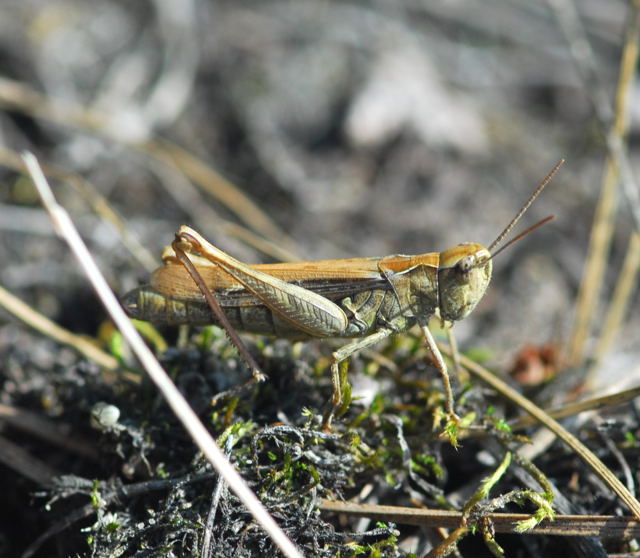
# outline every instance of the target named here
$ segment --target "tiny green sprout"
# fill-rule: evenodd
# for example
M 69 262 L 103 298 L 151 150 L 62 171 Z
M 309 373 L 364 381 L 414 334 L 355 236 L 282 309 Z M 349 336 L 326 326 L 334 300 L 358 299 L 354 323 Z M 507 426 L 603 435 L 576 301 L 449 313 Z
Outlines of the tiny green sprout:
M 240 422 L 234 423 L 227 427 L 218 438 L 217 442 L 220 447 L 224 447 L 224 446 L 229 438 L 233 437 L 234 441 L 233 440 L 234 445 L 250 431 L 255 425 L 250 421 Z
M 470 412 L 458 420 L 448 419 L 446 425 L 445 423 L 444 431 L 452 446 L 459 447 L 458 439 L 458 435 L 461 429 L 468 428 L 474 421 L 476 417 L 476 412 Z
M 552 503 L 545 496 L 530 490 L 524 490 L 521 497 L 528 500 L 539 508 L 533 513 L 529 519 L 519 522 L 514 530 L 520 534 L 533 528 L 546 519 L 553 520 L 555 516 L 555 512 L 552 507 Z
M 453 447 L 459 447 L 458 436 L 460 429 L 460 424 L 457 422 L 452 420 L 448 420 L 444 428 L 444 432 Z
M 162 479 L 168 479 L 170 474 L 166 471 L 164 463 L 159 463 L 156 468 L 156 474 Z
M 503 418 L 500 418 L 495 420 L 494 424 L 496 428 L 500 431 L 509 433 L 513 431 L 512 430 L 510 426 Z
M 99 481 L 95 480 L 90 494 L 91 504 L 94 509 L 99 509 L 103 501 L 102 500 L 99 489 Z
M 341 437 L 342 440 L 348 443 L 351 449 L 354 450 L 361 446 L 362 440 L 360 436 L 355 432 L 348 432 Z
M 414 472 L 434 475 L 435 477 L 440 479 L 444 478 L 444 468 L 437 462 L 433 456 L 421 454 L 417 454 L 411 458 L 411 468 Z
M 351 551 L 349 555 L 350 556 L 358 556 L 364 553 L 365 551 L 365 547 L 355 542 L 351 541 L 347 542 L 345 546 Z
M 398 485 L 398 481 L 394 474 L 391 472 L 385 472 L 384 477 L 385 481 L 389 487 L 394 487 Z
M 109 339 L 109 350 L 114 357 L 121 363 L 125 361 L 125 353 L 126 351 L 123 336 L 119 331 L 115 330 L 112 334 Z
M 232 422 L 232 418 L 240 402 L 240 398 L 237 396 L 232 396 L 229 400 L 226 406 L 225 419 L 225 423 L 229 423 Z
M 501 462 L 492 474 L 483 480 L 479 489 L 468 501 L 465 505 L 465 511 L 466 513 L 482 500 L 488 498 L 491 490 L 503 476 L 510 465 L 512 460 L 512 456 L 511 452 L 506 452 Z
M 220 337 L 220 329 L 216 326 L 211 325 L 203 328 L 201 332 L 196 341 L 198 348 L 204 352 L 209 350 L 216 339 Z
M 370 545 L 370 549 L 369 556 L 372 558 L 380 558 L 387 554 L 383 551 L 388 548 L 394 548 L 397 543 L 397 534 L 392 531 L 387 538 L 380 541 L 374 543 Z M 388 528 L 386 525 L 384 528 Z
M 309 470 L 316 485 L 320 483 L 322 479 L 319 472 L 318 471 L 315 466 L 309 466 Z
M 306 407 L 304 407 L 301 412 L 302 417 L 306 420 L 305 421 L 304 428 L 309 430 L 312 429 L 315 417 L 315 413 L 310 408 Z
M 340 390 L 342 397 L 340 407 L 335 413 L 337 417 L 343 416 L 348 410 L 352 400 L 352 391 L 348 376 L 348 371 L 349 361 L 345 360 L 340 363 L 339 370 L 339 378 Z
M 279 460 L 278 459 L 277 455 L 273 452 L 272 451 L 268 451 L 267 454 L 268 459 L 275 462 L 275 461 Z

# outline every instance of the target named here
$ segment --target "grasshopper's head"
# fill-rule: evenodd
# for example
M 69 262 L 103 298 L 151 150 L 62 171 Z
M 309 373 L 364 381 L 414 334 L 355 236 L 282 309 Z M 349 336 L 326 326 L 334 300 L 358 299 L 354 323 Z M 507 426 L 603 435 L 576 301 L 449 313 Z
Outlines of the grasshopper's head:
M 484 294 L 490 281 L 492 269 L 492 260 L 496 255 L 528 234 L 551 220 L 552 216 L 544 219 L 518 235 L 496 251 L 495 249 L 510 232 L 540 193 L 553 178 L 564 161 L 562 158 L 524 204 L 516 215 L 494 241 L 488 249 L 478 244 L 466 243 L 440 253 L 439 258 L 438 285 L 438 302 L 441 319 L 449 321 L 455 321 L 464 318 L 473 310 Z
M 466 243 L 440 253 L 438 277 L 439 309 L 441 318 L 448 321 L 455 321 L 463 319 L 472 311 L 483 296 L 490 281 L 492 270 L 492 263 L 490 251 L 478 244 Z

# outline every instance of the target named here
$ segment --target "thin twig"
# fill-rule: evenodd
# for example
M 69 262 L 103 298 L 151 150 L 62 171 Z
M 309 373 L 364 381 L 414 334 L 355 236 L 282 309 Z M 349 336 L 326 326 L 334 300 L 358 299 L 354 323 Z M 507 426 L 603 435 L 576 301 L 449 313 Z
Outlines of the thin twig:
M 375 521 L 391 522 L 408 525 L 454 528 L 459 527 L 463 518 L 463 512 L 413 508 L 398 506 L 376 505 L 321 500 L 320 509 L 325 512 L 339 513 L 354 517 L 365 517 Z M 553 521 L 545 521 L 526 531 L 527 535 L 591 536 L 611 538 L 618 540 L 640 537 L 640 520 L 629 517 L 582 515 L 557 515 Z M 530 514 L 490 513 L 486 516 L 497 533 L 522 533 L 517 530 L 518 523 L 530 519 Z
M 615 288 L 605 315 L 599 340 L 594 351 L 592 370 L 596 370 L 609 351 L 622 327 L 623 322 L 631 307 L 630 300 L 638 283 L 638 276 L 640 272 L 640 236 L 639 232 L 633 232 L 626 250 L 625 259 L 621 270 L 618 276 Z M 590 374 L 587 383 L 591 380 L 594 375 Z
M 202 539 L 201 552 L 202 558 L 211 558 L 212 544 L 213 540 L 214 524 L 216 514 L 220 500 L 226 492 L 226 485 L 221 477 L 218 477 L 215 487 L 212 494 L 210 507 L 204 529 L 204 535 Z M 225 455 L 229 455 L 236 441 L 234 436 L 230 434 L 225 444 Z
M 61 327 L 44 316 L 5 289 L 0 285 L 0 306 L 32 328 L 62 344 L 72 347 L 88 359 L 92 360 L 108 370 L 117 370 L 119 366 L 118 360 L 111 355 L 101 350 L 88 340 Z
M 176 415 L 201 451 L 273 540 L 286 557 L 302 558 L 299 551 L 274 520 L 224 455 L 202 423 L 148 348 L 124 312 L 97 266 L 66 211 L 58 204 L 34 155 L 26 152 L 23 157 L 28 170 L 57 231 L 66 241 L 73 252 L 107 310 L 147 372 L 159 389 Z
M 561 407 L 549 409 L 545 409 L 545 412 L 554 419 L 559 419 L 564 418 L 588 411 L 592 411 L 608 407 L 620 405 L 640 396 L 640 387 L 636 387 L 624 391 L 600 397 L 585 400 L 565 405 Z M 511 430 L 517 430 L 529 427 L 536 423 L 536 419 L 529 415 L 525 415 L 509 423 Z

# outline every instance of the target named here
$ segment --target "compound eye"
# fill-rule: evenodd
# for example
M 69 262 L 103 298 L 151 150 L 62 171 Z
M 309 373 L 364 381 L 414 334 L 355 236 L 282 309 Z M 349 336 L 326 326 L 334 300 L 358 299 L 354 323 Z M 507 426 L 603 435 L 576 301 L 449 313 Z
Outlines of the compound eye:
M 457 271 L 461 274 L 466 275 L 472 270 L 474 263 L 474 258 L 471 256 L 466 256 L 459 261 L 456 265 Z

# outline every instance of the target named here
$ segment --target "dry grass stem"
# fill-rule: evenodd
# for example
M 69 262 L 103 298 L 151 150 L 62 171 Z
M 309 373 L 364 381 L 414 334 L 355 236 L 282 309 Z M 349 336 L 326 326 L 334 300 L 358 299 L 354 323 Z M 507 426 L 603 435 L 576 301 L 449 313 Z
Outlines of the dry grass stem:
M 109 313 L 145 369 L 179 419 L 192 437 L 194 442 L 241 500 L 264 529 L 268 532 L 285 556 L 292 558 L 300 558 L 301 555 L 290 540 L 279 527 L 221 451 L 218 446 L 169 377 L 159 364 L 129 320 L 96 265 L 65 210 L 58 205 L 48 184 L 34 156 L 28 153 L 23 156 L 26 166 L 58 233 L 65 239 Z

